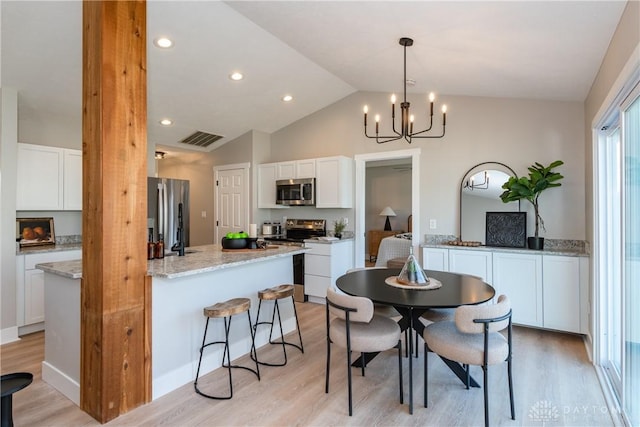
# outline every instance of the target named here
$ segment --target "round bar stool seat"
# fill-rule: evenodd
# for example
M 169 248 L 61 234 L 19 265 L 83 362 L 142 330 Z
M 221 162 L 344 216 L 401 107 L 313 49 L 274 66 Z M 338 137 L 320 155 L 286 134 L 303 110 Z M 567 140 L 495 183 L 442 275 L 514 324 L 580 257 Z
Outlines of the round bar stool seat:
M 235 368 L 244 369 L 254 373 L 260 381 L 259 367 L 255 353 L 255 336 L 250 314 L 251 300 L 248 298 L 235 298 L 230 300 L 214 304 L 203 309 L 203 313 L 206 318 L 205 328 L 200 354 L 194 387 L 196 393 L 208 398 L 222 400 L 231 399 L 233 395 L 233 386 L 231 368 Z M 209 346 L 216 344 L 224 344 L 222 367 L 228 369 L 229 389 L 229 394 L 225 396 L 216 396 L 202 392 L 198 387 L 198 381 L 204 349 Z M 232 365 L 229 348 L 229 334 L 232 316 L 243 313 L 247 313 L 249 327 L 251 338 L 251 347 L 250 354 L 251 358 L 255 363 L 255 369 L 243 366 L 236 365 Z M 206 344 L 206 339 L 209 320 L 222 317 L 224 321 L 225 337 L 224 341 L 213 341 Z
M 13 373 L 2 375 L 0 379 L 1 397 L 1 414 L 0 419 L 2 427 L 13 427 L 12 408 L 12 398 L 13 394 L 31 384 L 33 380 L 33 374 L 26 372 L 16 372 L 18 373 Z
M 294 347 L 304 353 L 303 345 L 299 323 L 294 298 L 294 285 L 290 284 L 281 284 L 258 292 L 259 304 L 256 318 L 256 322 L 253 327 L 255 336 L 258 326 L 263 325 L 270 325 L 269 344 L 282 345 L 284 362 L 272 363 L 257 360 L 257 353 L 254 361 L 259 364 L 269 366 L 282 366 L 286 365 L 287 361 L 286 345 Z M 287 342 L 284 338 L 282 323 L 278 301 L 290 298 L 293 308 L 299 340 L 299 345 L 291 342 Z M 272 312 L 271 321 L 260 321 L 260 312 L 263 301 L 274 301 L 273 311 Z M 273 329 L 276 322 L 276 314 L 280 332 L 280 341 L 272 341 Z

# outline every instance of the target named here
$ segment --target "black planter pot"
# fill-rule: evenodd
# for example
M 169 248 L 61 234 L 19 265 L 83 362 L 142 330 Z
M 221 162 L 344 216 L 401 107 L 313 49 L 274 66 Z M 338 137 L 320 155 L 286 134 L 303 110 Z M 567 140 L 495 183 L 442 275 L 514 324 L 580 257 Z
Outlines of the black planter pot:
M 528 237 L 527 239 L 528 247 L 529 249 L 538 250 L 543 250 L 544 248 L 544 238 L 540 237 Z

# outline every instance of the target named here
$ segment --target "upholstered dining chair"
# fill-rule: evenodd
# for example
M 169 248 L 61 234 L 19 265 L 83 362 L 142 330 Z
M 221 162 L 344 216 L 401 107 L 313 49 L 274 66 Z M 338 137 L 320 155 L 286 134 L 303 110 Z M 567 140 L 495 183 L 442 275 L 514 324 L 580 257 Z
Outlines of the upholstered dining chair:
M 511 418 L 515 420 L 512 373 L 512 314 L 510 301 L 505 295 L 501 295 L 496 304 L 473 306 L 461 306 L 455 309 L 455 321 L 445 321 L 432 323 L 425 328 L 423 336 L 425 342 L 424 379 L 424 407 L 428 405 L 427 388 L 428 377 L 427 362 L 427 349 L 444 358 L 461 363 L 466 371 L 466 387 L 469 388 L 469 365 L 481 366 L 483 370 L 484 408 L 485 427 L 489 425 L 488 393 L 488 366 L 500 363 L 507 362 L 508 381 L 510 402 Z M 500 331 L 507 329 L 507 334 L 506 338 Z
M 352 351 L 360 352 L 364 361 L 364 353 L 385 351 L 394 348 L 398 348 L 399 383 L 400 403 L 403 404 L 402 365 L 402 354 L 400 337 L 401 333 L 399 325 L 390 318 L 374 314 L 373 303 L 369 298 L 357 297 L 339 293 L 328 287 L 326 302 L 327 351 L 326 366 L 325 393 L 329 393 L 331 345 L 333 343 L 346 349 L 348 388 L 348 398 L 349 416 L 353 415 L 352 402 L 352 390 L 351 355 Z M 363 377 L 365 374 L 364 362 L 361 367 Z

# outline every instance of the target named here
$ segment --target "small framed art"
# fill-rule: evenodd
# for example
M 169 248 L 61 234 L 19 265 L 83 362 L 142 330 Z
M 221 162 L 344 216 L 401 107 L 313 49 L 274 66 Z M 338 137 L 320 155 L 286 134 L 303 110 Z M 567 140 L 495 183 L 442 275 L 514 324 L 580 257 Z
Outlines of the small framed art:
M 55 245 L 54 220 L 50 217 L 43 218 L 16 218 L 16 241 L 18 241 L 21 247 L 45 245 Z
M 485 245 L 495 247 L 511 247 L 524 248 L 526 245 L 526 212 L 486 212 L 486 240 Z

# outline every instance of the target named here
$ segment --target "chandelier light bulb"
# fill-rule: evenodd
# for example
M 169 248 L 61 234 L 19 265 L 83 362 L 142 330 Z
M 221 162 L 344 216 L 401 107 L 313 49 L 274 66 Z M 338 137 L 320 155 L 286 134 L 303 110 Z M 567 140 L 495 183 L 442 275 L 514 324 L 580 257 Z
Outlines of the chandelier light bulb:
M 443 105 L 442 108 L 442 113 L 445 114 L 446 114 L 447 110 L 447 106 L 445 105 Z
M 412 123 L 414 122 L 414 115 L 410 115 L 410 119 L 409 117 L 410 123 Z
M 391 96 L 391 103 L 394 104 L 395 104 L 396 100 L 396 96 L 397 95 L 393 94 Z
M 376 113 L 375 118 L 376 123 L 379 123 L 380 121 L 380 116 L 381 115 L 377 114 Z
M 432 104 L 433 103 L 435 99 L 435 95 L 432 91 L 429 95 L 429 100 Z
M 365 105 L 363 109 L 364 114 L 367 114 L 368 112 L 368 105 Z

